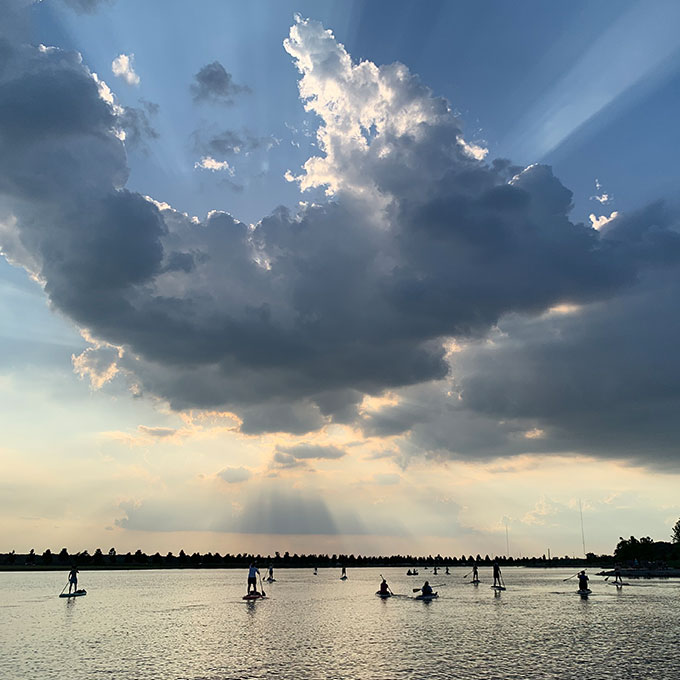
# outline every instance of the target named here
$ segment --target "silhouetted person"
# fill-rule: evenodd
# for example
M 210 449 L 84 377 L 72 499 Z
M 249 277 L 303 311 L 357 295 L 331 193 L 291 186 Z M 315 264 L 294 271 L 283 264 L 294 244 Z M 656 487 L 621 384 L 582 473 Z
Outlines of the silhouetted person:
M 430 595 L 433 593 L 432 587 L 430 586 L 428 581 L 427 580 L 421 590 L 423 596 L 424 594 L 425 596 Z
M 380 586 L 379 592 L 382 594 L 390 594 L 389 589 L 389 587 L 385 579 L 383 578 L 381 583 Z
M 268 577 L 270 580 L 274 580 L 274 572 L 273 567 L 270 566 L 268 570 Z
M 588 590 L 588 585 L 589 579 L 586 574 L 585 569 L 578 574 L 579 586 L 579 590 L 585 591 Z
M 314 567 L 314 575 L 317 576 L 318 574 L 318 568 L 316 567 Z
M 502 587 L 501 575 L 501 571 L 498 562 L 494 560 L 493 565 L 493 577 L 494 581 L 493 586 L 498 586 Z M 475 569 L 476 565 L 472 568 Z
M 447 565 L 445 569 L 445 574 L 448 575 L 450 574 L 449 568 Z
M 77 576 L 79 572 L 75 564 L 71 569 L 68 576 L 69 586 L 69 593 L 70 595 L 73 587 L 73 592 L 76 592 L 78 588 L 77 589 L 78 576 Z
M 248 580 L 248 590 L 247 594 L 250 594 L 252 584 L 252 591 L 257 594 L 257 576 L 260 572 L 255 563 L 251 563 L 249 567 Z
M 346 568 L 344 565 L 341 570 L 341 578 L 346 578 Z
M 614 584 L 621 585 L 622 585 L 622 577 L 621 572 L 619 566 L 615 566 L 614 573 L 615 577 L 614 580 Z
M 433 572 L 434 575 L 437 575 L 438 573 L 438 568 L 439 567 L 435 566 Z
M 472 569 L 473 581 L 477 581 L 479 580 L 478 567 L 476 563 L 475 562 Z

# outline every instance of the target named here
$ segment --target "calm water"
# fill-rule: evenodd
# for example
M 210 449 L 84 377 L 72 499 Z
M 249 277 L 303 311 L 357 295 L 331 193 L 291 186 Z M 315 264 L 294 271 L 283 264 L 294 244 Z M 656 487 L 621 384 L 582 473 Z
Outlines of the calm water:
M 466 570 L 455 569 L 448 577 L 421 570 L 421 577 L 407 577 L 402 568 L 349 570 L 349 580 L 341 583 L 338 570 L 320 570 L 318 578 L 309 570 L 278 570 L 276 583 L 266 587 L 268 598 L 251 604 L 241 601 L 247 574 L 231 570 L 181 571 L 82 572 L 79 585 L 88 589 L 88 596 L 69 601 L 57 597 L 66 580 L 66 573 L 0 573 L 0 677 L 4 680 L 188 679 L 215 680 L 255 678 L 332 679 L 473 678 L 477 679 L 580 678 L 656 678 L 667 680 L 680 676 L 680 582 L 634 582 L 620 592 L 597 577 L 592 580 L 593 596 L 583 601 L 576 593 L 575 581 L 563 582 L 573 571 L 557 570 L 503 569 L 508 590 L 496 595 L 489 587 L 488 569 L 483 569 L 481 586 L 468 585 L 463 576 Z M 413 600 L 411 590 L 425 580 L 446 585 L 438 588 L 440 598 L 430 603 Z M 373 595 L 379 584 L 379 572 L 385 575 L 393 591 L 405 595 L 383 601 Z

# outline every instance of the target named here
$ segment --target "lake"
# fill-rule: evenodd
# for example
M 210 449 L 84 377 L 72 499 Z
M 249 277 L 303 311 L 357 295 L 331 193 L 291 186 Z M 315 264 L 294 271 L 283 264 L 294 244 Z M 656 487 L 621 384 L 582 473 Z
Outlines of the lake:
M 584 600 L 576 594 L 576 579 L 564 582 L 573 570 L 503 568 L 507 591 L 498 594 L 490 589 L 490 568 L 480 569 L 481 585 L 469 585 L 461 568 L 452 569 L 449 577 L 421 569 L 419 577 L 406 577 L 404 568 L 349 570 L 347 582 L 339 581 L 339 569 L 320 569 L 316 578 L 309 569 L 276 570 L 277 583 L 265 586 L 269 598 L 251 603 L 243 602 L 247 573 L 233 570 L 83 571 L 78 585 L 88 590 L 87 596 L 70 600 L 57 598 L 66 581 L 67 572 L 0 573 L 0 679 L 119 680 L 229 680 L 253 678 L 313 679 L 511 679 L 656 678 L 667 680 L 680 677 L 680 581 L 635 581 L 620 590 L 592 576 L 593 595 Z M 439 598 L 429 603 L 413 600 L 412 588 L 421 586 L 426 578 L 438 586 Z M 383 601 L 375 596 L 382 572 L 398 596 Z

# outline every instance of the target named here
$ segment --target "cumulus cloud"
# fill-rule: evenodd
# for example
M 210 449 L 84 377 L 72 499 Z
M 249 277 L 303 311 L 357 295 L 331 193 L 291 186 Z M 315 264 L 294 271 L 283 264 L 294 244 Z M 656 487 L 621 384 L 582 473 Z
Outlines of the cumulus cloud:
M 252 477 L 252 473 L 249 469 L 242 467 L 228 467 L 221 470 L 218 475 L 222 480 L 230 484 L 240 483 L 248 480 Z
M 234 99 L 237 95 L 251 92 L 249 87 L 235 83 L 232 76 L 219 61 L 215 61 L 202 67 L 194 77 L 194 81 L 190 86 L 194 101 L 199 102 L 203 101 L 226 104 L 233 104 Z
M 209 156 L 205 156 L 194 164 L 194 169 L 202 169 L 217 172 L 223 171 L 232 176 L 234 175 L 234 170 L 227 161 L 219 161 Z
M 259 137 L 246 132 L 240 132 L 228 129 L 217 131 L 213 129 L 198 129 L 192 133 L 192 137 L 194 148 L 200 154 L 221 157 L 242 154 L 248 154 L 259 149 L 267 150 L 278 143 L 277 139 L 271 136 Z
M 130 85 L 138 86 L 140 83 L 140 79 L 138 75 L 134 70 L 133 64 L 134 60 L 134 54 L 127 55 L 125 54 L 121 54 L 113 60 L 111 65 L 113 74 L 117 77 L 121 77 Z
M 492 455 L 506 445 L 512 453 L 606 442 L 608 430 L 632 412 L 614 409 L 629 395 L 610 375 L 626 375 L 627 362 L 638 361 L 636 390 L 666 395 L 669 409 L 676 394 L 663 370 L 656 388 L 644 379 L 646 347 L 656 348 L 657 361 L 676 332 L 677 313 L 671 304 L 680 258 L 676 212 L 659 204 L 628 217 L 618 215 L 598 230 L 569 218 L 573 196 L 545 165 L 518 168 L 503 159 L 486 162 L 464 137 L 461 120 L 404 65 L 356 62 L 321 24 L 297 18 L 285 45 L 300 73 L 300 94 L 307 109 L 318 117 L 318 153 L 293 173 L 303 190 L 322 186 L 330 196 L 324 204 L 304 203 L 295 212 L 281 207 L 252 226 L 217 210 L 198 220 L 125 189 L 128 171 L 117 106 L 76 53 L 12 43 L 0 81 L 0 222 L 3 253 L 41 280 L 53 306 L 119 352 L 115 366 L 144 392 L 166 399 L 174 409 L 212 409 L 237 413 L 244 433 L 284 431 L 303 434 L 333 422 L 358 423 L 368 435 L 403 437 L 414 450 L 461 456 Z M 193 87 L 196 98 L 226 100 L 240 91 L 218 62 L 201 70 Z M 609 419 L 590 414 L 590 428 L 573 421 L 575 435 L 564 435 L 575 402 L 605 408 L 595 395 L 607 393 Z M 366 412 L 359 410 L 364 395 L 377 395 L 397 389 L 399 402 Z M 653 421 L 661 430 L 667 457 L 674 430 L 657 412 Z M 543 315 L 560 304 L 584 311 L 565 315 Z M 466 349 L 449 357 L 451 337 Z M 629 320 L 648 321 L 626 335 Z M 533 428 L 545 431 L 545 437 L 525 437 Z M 588 378 L 597 375 L 604 381 L 599 391 Z M 571 408 L 546 413 L 551 403 Z

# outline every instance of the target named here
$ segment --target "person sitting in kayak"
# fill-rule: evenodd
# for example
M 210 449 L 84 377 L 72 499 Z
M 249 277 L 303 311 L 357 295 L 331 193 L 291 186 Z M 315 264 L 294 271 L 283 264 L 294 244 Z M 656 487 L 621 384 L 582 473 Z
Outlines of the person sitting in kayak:
M 476 563 L 474 563 L 472 569 L 473 581 L 477 581 L 479 580 L 478 567 Z
M 385 579 L 383 578 L 382 582 L 381 582 L 379 590 L 380 594 L 390 595 L 389 587 Z
M 421 589 L 422 595 L 426 596 L 431 595 L 432 595 L 433 591 L 432 587 L 430 586 L 428 581 L 426 581 Z
M 586 574 L 585 569 L 578 574 L 579 584 L 579 590 L 585 591 L 588 590 L 588 585 L 589 579 Z
M 73 592 L 77 592 L 78 588 L 77 587 L 78 576 L 77 576 L 79 572 L 75 564 L 71 569 L 68 576 L 69 586 L 69 595 L 73 587 Z
M 407 575 L 410 576 L 412 575 L 412 571 L 410 569 L 407 571 Z
M 249 567 L 248 580 L 248 590 L 247 594 L 251 594 L 251 584 L 253 593 L 257 593 L 257 576 L 260 572 L 255 563 L 251 563 Z
M 497 559 L 493 563 L 493 577 L 494 581 L 493 586 L 497 586 L 502 587 L 501 575 L 501 571 Z M 475 567 L 473 567 L 474 572 Z

